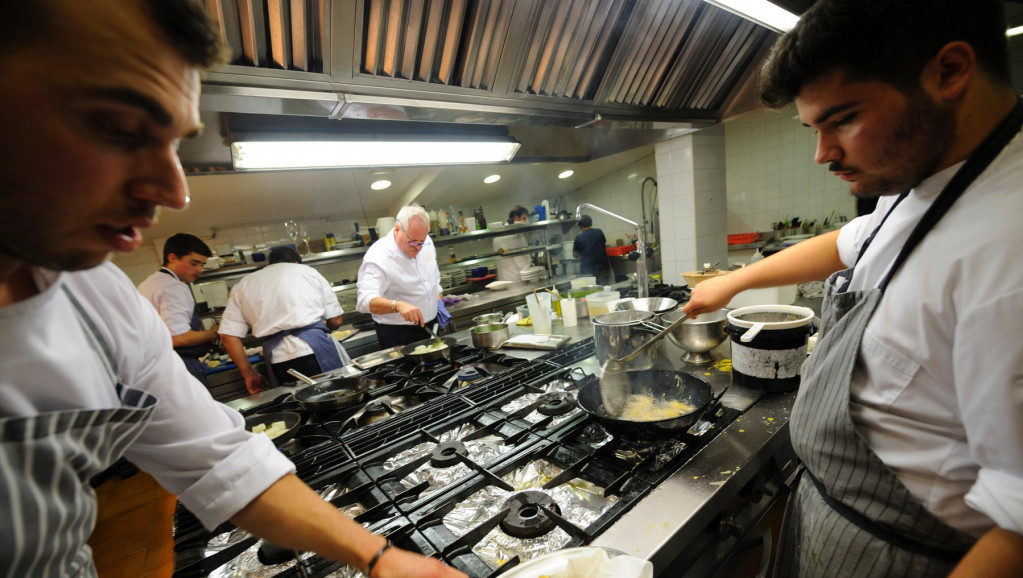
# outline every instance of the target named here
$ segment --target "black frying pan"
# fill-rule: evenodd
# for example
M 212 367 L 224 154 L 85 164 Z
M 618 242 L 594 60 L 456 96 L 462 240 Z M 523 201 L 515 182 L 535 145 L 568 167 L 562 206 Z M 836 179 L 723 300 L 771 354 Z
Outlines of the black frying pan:
M 293 397 L 303 408 L 317 413 L 332 412 L 351 407 L 360 403 L 366 398 L 367 392 L 371 389 L 385 385 L 384 381 L 363 377 L 346 377 L 324 380 L 302 388 L 293 393 Z
M 258 414 L 252 415 L 245 418 L 245 428 L 249 431 L 260 424 L 264 424 L 269 428 L 272 423 L 279 421 L 285 422 L 285 429 L 284 433 L 272 439 L 273 443 L 278 447 L 291 440 L 296 434 L 301 424 L 302 418 L 300 414 L 293 412 L 273 412 L 275 413 Z
M 433 344 L 437 339 L 431 338 L 419 341 L 403 346 L 400 351 L 403 356 L 422 362 L 429 362 L 441 359 L 450 359 L 451 347 L 457 343 L 457 340 L 451 337 L 442 337 L 441 340 L 448 346 L 434 351 L 429 351 L 422 353 L 413 353 L 418 346 L 429 345 Z
M 658 437 L 666 433 L 678 433 L 686 430 L 699 420 L 713 397 L 713 390 L 705 380 L 684 372 L 657 369 L 653 370 L 626 371 L 616 377 L 618 381 L 613 388 L 605 387 L 604 396 L 611 395 L 623 398 L 612 400 L 602 397 L 600 380 L 594 379 L 583 384 L 577 395 L 579 405 L 602 424 L 615 432 L 642 438 Z M 691 411 L 673 418 L 649 421 L 623 419 L 612 407 L 621 407 L 627 395 L 648 395 L 656 400 L 679 401 L 694 407 Z

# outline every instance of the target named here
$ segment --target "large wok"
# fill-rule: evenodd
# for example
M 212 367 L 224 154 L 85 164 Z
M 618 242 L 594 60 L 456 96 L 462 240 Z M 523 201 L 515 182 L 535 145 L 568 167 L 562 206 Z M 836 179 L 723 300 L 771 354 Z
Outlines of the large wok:
M 362 402 L 366 397 L 368 391 L 385 385 L 385 381 L 363 377 L 346 377 L 322 380 L 293 392 L 293 398 L 304 408 L 310 411 L 318 413 L 332 412 L 352 407 Z
M 610 388 L 605 381 L 605 387 L 601 389 L 601 380 L 593 379 L 583 384 L 577 395 L 578 404 L 599 422 L 614 432 L 643 439 L 654 438 L 685 431 L 700 419 L 713 397 L 713 390 L 705 380 L 687 373 L 661 369 L 626 371 L 611 377 L 615 382 Z M 673 418 L 654 421 L 627 420 L 620 416 L 621 408 L 629 395 L 650 395 L 654 400 L 679 401 L 691 406 L 693 410 Z
M 446 347 L 437 350 L 420 353 L 413 353 L 418 346 L 430 345 L 434 343 L 437 339 L 431 338 L 419 341 L 403 346 L 400 351 L 403 356 L 413 359 L 422 363 L 427 363 L 441 359 L 450 359 L 451 347 L 457 343 L 457 340 L 451 337 L 442 337 L 441 340 L 445 343 Z

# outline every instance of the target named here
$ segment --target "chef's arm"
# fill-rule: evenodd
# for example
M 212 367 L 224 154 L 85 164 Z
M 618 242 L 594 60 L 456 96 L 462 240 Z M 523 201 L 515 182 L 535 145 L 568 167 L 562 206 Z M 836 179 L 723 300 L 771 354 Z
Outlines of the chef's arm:
M 323 322 L 331 332 L 339 328 L 343 323 L 342 316 L 341 315 L 328 319 Z
M 737 294 L 748 289 L 773 287 L 824 279 L 834 272 L 847 268 L 840 257 L 837 245 L 839 231 L 833 231 L 806 240 L 750 265 L 729 273 L 704 280 L 692 289 L 690 300 L 683 308 L 685 312 L 696 315 L 722 309 Z
M 387 542 L 382 536 L 372 534 L 319 496 L 295 476 L 289 474 L 279 480 L 230 519 L 238 526 L 276 545 L 300 551 L 311 551 L 339 562 L 346 563 L 365 573 L 369 563 Z M 438 560 L 390 547 L 377 560 L 368 578 L 465 578 L 465 574 L 444 565 Z
M 269 385 L 264 377 L 255 370 L 249 362 L 248 357 L 245 353 L 243 344 L 241 338 L 232 335 L 224 334 L 220 334 L 222 343 L 229 356 L 238 368 L 245 381 L 247 390 L 251 393 L 255 393 L 265 388 Z
M 373 298 L 370 302 L 370 313 L 382 315 L 398 312 L 406 321 L 422 326 L 425 322 L 421 310 L 414 305 L 406 302 L 382 296 L 378 296 Z
M 983 535 L 959 563 L 949 578 L 1006 578 L 1023 576 L 1023 535 L 998 527 L 996 527 Z
M 190 330 L 178 335 L 172 335 L 172 346 L 176 348 L 194 346 L 213 341 L 218 337 L 219 324 L 213 324 L 209 329 L 201 331 Z

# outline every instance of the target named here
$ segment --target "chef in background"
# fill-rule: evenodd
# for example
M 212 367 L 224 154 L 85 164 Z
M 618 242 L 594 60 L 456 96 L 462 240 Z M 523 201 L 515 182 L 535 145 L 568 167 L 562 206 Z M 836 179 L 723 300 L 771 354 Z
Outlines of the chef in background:
M 196 236 L 185 233 L 179 233 L 167 238 L 163 248 L 163 266 L 140 284 L 137 289 L 141 295 L 152 303 L 170 332 L 174 350 L 182 359 L 189 372 L 208 387 L 202 364 L 199 359 L 209 351 L 209 345 L 218 338 L 218 325 L 214 324 L 209 329 L 203 330 L 198 314 L 194 297 L 190 285 L 201 275 L 206 261 L 213 253 L 208 246 Z
M 427 212 L 415 203 L 402 208 L 397 215 L 395 224 L 391 231 L 370 246 L 358 271 L 357 310 L 372 314 L 377 338 L 381 348 L 389 348 L 427 339 L 431 336 L 423 327 L 436 321 L 442 303 L 440 277 L 435 246 L 429 236 L 429 217 Z
M 263 359 L 270 367 L 269 373 L 277 384 L 292 380 L 286 371 L 293 369 L 308 376 L 317 375 L 343 366 L 351 361 L 341 344 L 332 338 L 331 332 L 342 325 L 342 309 L 329 283 L 315 268 L 301 264 L 301 256 L 290 245 L 271 248 L 267 266 L 242 278 L 231 290 L 221 322 L 220 335 L 226 351 L 241 372 L 250 393 L 255 393 L 267 387 L 266 380 L 249 363 L 242 341 L 249 331 L 263 343 Z
M 595 275 L 597 285 L 610 285 L 613 281 L 610 262 L 607 252 L 605 236 L 601 229 L 592 227 L 592 217 L 585 215 L 579 219 L 579 225 L 581 232 L 575 239 L 573 245 L 573 257 L 580 259 L 580 271 L 586 275 Z
M 200 2 L 188 0 L 38 0 L 0 3 L 0 216 L 0 409 L 0 576 L 96 576 L 88 539 L 95 525 L 97 501 L 88 480 L 123 456 L 154 477 L 211 531 L 226 521 L 284 548 L 316 553 L 355 567 L 371 578 L 465 578 L 436 560 L 402 550 L 350 519 L 297 478 L 294 466 L 265 435 L 248 433 L 240 413 L 216 401 L 179 361 L 164 322 L 122 271 L 107 260 L 110 252 L 135 252 L 142 242 L 141 230 L 155 223 L 159 206 L 181 209 L 187 206 L 187 185 L 176 151 L 181 140 L 199 133 L 200 69 L 225 62 L 217 28 Z
M 683 309 L 692 315 L 717 310 L 742 290 L 827 278 L 819 340 L 805 366 L 790 422 L 792 443 L 805 468 L 787 508 L 775 575 L 790 577 L 1023 577 L 1023 396 L 1023 266 L 1015 248 L 1023 245 L 1019 216 L 1023 213 L 1023 106 L 1011 83 L 1003 1 L 991 0 L 818 0 L 776 44 L 762 72 L 761 99 L 774 108 L 794 102 L 800 120 L 817 134 L 815 160 L 847 183 L 855 197 L 878 197 L 877 209 L 836 231 L 807 240 L 739 270 L 700 283 Z
M 531 266 L 531 261 L 529 255 L 522 254 L 498 259 L 498 281 L 521 282 L 521 271 Z M 492 240 L 492 246 L 495 253 L 502 254 L 508 251 L 529 247 L 529 242 L 524 234 L 519 233 L 497 237 Z M 507 224 L 511 225 L 528 222 L 529 211 L 521 206 L 517 206 L 509 212 Z

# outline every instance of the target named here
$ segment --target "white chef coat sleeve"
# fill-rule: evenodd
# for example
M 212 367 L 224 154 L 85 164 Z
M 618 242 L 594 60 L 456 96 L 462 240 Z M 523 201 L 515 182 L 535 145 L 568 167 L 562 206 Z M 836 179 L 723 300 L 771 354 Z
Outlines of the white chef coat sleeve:
M 375 297 L 384 296 L 389 285 L 386 274 L 382 267 L 375 263 L 364 261 L 360 267 L 358 275 L 357 288 L 357 300 L 356 307 L 358 311 L 365 313 L 370 313 L 370 303 Z
M 220 323 L 218 332 L 224 334 L 240 338 L 246 337 L 249 331 L 249 327 L 244 318 L 241 307 L 242 291 L 240 285 L 236 285 L 231 291 L 223 314 Z
M 314 270 L 315 275 L 318 277 L 317 284 L 323 302 L 324 312 L 323 319 L 329 319 L 343 315 L 343 310 L 337 297 L 329 283 L 319 272 Z
M 982 305 L 959 315 L 955 334 L 954 367 L 957 398 L 971 454 L 980 466 L 977 480 L 966 496 L 967 504 L 987 515 L 1002 528 L 1023 535 L 1023 454 L 1018 447 L 1023 437 L 1023 348 L 1018 347 L 1019 325 L 1008 321 L 1023 318 L 1023 289 L 1016 283 L 1013 291 L 999 295 L 991 295 Z
M 159 315 L 173 336 L 181 335 L 191 330 L 191 318 L 194 311 L 194 299 L 188 286 L 182 283 L 176 282 L 165 287 L 156 300 Z
M 125 276 L 124 283 L 131 291 L 115 297 L 121 304 L 118 310 L 107 312 L 103 322 L 116 332 L 115 347 L 120 376 L 125 385 L 148 392 L 157 398 L 151 421 L 124 454 L 128 459 L 152 475 L 166 489 L 173 494 L 210 530 L 227 520 L 283 476 L 295 470 L 293 464 L 277 450 L 267 436 L 252 434 L 244 429 L 244 421 L 238 412 L 214 400 L 204 386 L 189 374 L 181 360 L 172 350 L 170 337 L 156 311 L 134 289 Z M 112 293 L 120 288 L 110 287 Z
M 851 267 L 855 264 L 864 243 L 881 222 L 881 218 L 891 210 L 892 197 L 883 197 L 878 202 L 874 212 L 870 214 L 858 217 L 847 223 L 840 230 L 837 244 L 840 258 L 847 267 Z

